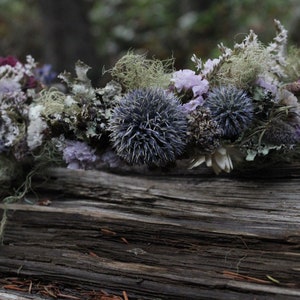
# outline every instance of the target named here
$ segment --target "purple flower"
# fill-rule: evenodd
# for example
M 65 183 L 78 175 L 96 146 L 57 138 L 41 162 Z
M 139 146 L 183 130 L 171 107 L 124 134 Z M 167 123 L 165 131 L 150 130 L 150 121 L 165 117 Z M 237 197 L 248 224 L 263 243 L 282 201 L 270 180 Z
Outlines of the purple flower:
M 32 76 L 26 76 L 25 79 L 24 87 L 22 87 L 26 90 L 27 89 L 32 89 L 37 87 L 38 83 L 38 82 L 35 77 L 31 75 Z
M 194 99 L 196 99 L 201 102 L 203 101 L 203 94 L 207 93 L 209 88 L 209 82 L 205 79 L 203 79 L 200 75 L 196 75 L 194 71 L 187 69 L 183 69 L 185 70 L 181 70 L 174 72 L 173 77 L 171 80 L 174 84 L 174 85 L 178 92 L 189 90 L 192 90 Z
M 279 145 L 280 145 L 284 144 L 289 146 L 298 143 L 300 140 L 300 130 L 299 126 L 293 126 L 289 123 L 279 119 L 280 120 L 276 120 L 272 121 L 266 129 L 263 138 L 268 142 L 272 144 Z
M 185 90 L 191 89 L 192 87 L 200 84 L 201 80 L 202 80 L 200 76 L 197 75 L 196 76 L 194 71 L 187 69 L 183 69 L 185 70 L 181 70 L 174 72 L 172 80 L 177 90 L 180 92 L 184 89 Z
M 46 85 L 50 85 L 55 78 L 56 78 L 57 75 L 58 74 L 52 71 L 52 66 L 49 64 L 44 64 L 41 68 L 37 68 L 35 73 L 37 78 L 43 83 Z
M 197 107 L 202 105 L 203 103 L 203 99 L 198 98 L 193 100 L 192 100 L 182 105 L 182 106 L 186 113 L 191 112 L 197 108 Z
M 8 65 L 13 67 L 19 62 L 17 58 L 13 56 L 9 56 L 5 57 L 0 57 L 0 66 Z
M 270 92 L 274 95 L 276 95 L 278 88 L 277 90 L 277 86 L 271 83 L 266 81 L 263 77 L 259 77 L 256 81 L 256 84 L 261 87 Z
M 193 86 L 192 89 L 194 96 L 195 97 L 201 97 L 202 99 L 202 95 L 206 93 L 207 93 L 207 92 L 209 88 L 209 84 L 207 80 L 206 79 L 202 79 L 200 83 L 200 84 Z
M 213 70 L 215 67 L 216 66 L 220 63 L 220 59 L 212 59 L 214 60 L 208 59 L 204 65 L 203 69 L 201 73 L 203 74 L 201 75 L 206 75 L 213 71 Z
M 21 91 L 21 85 L 17 82 L 12 79 L 6 78 L 1 78 L 0 81 L 0 94 L 9 94 L 14 92 Z
M 63 158 L 68 165 L 67 168 L 74 169 L 87 169 L 91 167 L 92 167 L 93 163 L 96 161 L 97 157 L 95 154 L 95 150 L 90 147 L 86 143 L 77 141 L 66 140 L 66 146 L 63 151 Z

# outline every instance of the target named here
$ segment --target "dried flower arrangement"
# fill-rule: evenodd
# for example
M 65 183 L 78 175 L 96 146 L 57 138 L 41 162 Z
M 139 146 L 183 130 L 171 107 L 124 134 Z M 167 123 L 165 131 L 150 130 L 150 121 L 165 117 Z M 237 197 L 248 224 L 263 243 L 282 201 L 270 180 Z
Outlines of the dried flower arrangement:
M 187 168 L 195 168 L 204 163 L 218 174 L 222 171 L 229 172 L 234 168 L 240 168 L 249 161 L 260 164 L 262 158 L 269 161 L 294 160 L 299 156 L 300 128 L 300 105 L 298 99 L 300 92 L 300 49 L 287 46 L 287 30 L 275 19 L 276 35 L 270 45 L 263 45 L 252 30 L 241 43 L 236 43 L 232 49 L 219 45 L 221 55 L 217 58 L 204 62 L 194 54 L 192 60 L 195 64 L 195 69 L 173 70 L 173 59 L 162 61 L 130 52 L 123 56 L 109 72 L 113 79 L 103 87 L 93 87 L 87 75 L 89 67 L 79 60 L 75 65 L 76 77 L 66 72 L 57 76 L 65 83 L 66 91 L 48 85 L 55 76 L 48 65 L 38 69 L 32 57 L 28 56 L 25 64 L 12 57 L 0 58 L 0 183 L 7 188 L 0 196 L 7 196 L 9 189 L 19 177 L 18 172 L 24 172 L 28 179 L 21 189 L 26 190 L 31 174 L 48 165 L 62 165 L 75 169 L 97 169 L 99 160 L 113 168 L 119 164 L 158 167 L 176 166 L 177 160 L 187 160 Z

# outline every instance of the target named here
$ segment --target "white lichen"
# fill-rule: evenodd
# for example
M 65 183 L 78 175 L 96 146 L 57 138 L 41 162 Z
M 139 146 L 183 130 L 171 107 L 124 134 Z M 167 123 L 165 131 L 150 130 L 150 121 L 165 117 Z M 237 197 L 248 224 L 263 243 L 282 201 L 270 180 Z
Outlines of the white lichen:
M 43 105 L 39 104 L 37 105 L 31 105 L 29 109 L 29 115 L 28 113 L 29 120 L 29 124 L 27 130 L 27 144 L 30 150 L 33 150 L 39 146 L 42 145 L 43 141 L 44 132 L 47 127 L 48 127 L 46 122 L 42 119 L 41 114 L 44 108 Z

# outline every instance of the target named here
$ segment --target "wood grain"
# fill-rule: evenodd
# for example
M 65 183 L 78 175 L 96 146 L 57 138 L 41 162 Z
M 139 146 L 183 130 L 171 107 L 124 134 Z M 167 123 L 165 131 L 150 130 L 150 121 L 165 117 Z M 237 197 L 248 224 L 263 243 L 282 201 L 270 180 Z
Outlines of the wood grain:
M 31 198 L 22 203 L 7 205 L 8 219 L 3 244 L 0 249 L 0 272 L 4 274 L 14 274 L 44 278 L 75 286 L 83 285 L 92 289 L 106 289 L 120 295 L 125 289 L 130 299 L 300 299 L 300 177 L 295 169 L 283 176 L 246 176 L 226 176 L 216 177 L 209 174 L 163 174 L 116 174 L 100 171 L 74 171 L 61 168 L 47 170 L 50 179 L 46 182 L 35 179 L 38 198 Z M 48 202 L 44 200 L 51 200 L 50 206 L 38 205 Z

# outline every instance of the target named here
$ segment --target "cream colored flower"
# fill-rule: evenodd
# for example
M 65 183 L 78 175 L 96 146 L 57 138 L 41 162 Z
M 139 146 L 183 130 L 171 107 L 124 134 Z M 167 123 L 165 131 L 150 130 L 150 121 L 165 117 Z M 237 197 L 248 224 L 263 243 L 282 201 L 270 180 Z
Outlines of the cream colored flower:
M 29 123 L 27 131 L 27 143 L 30 150 L 32 150 L 36 148 L 42 144 L 44 135 L 43 132 L 47 127 L 47 123 L 43 120 L 41 116 L 41 112 L 42 112 L 44 108 L 41 104 L 35 105 L 34 104 L 29 107 Z
M 225 173 L 229 173 L 232 171 L 233 167 L 232 161 L 230 156 L 227 150 L 223 147 L 220 147 L 212 153 L 199 156 L 192 161 L 192 165 L 188 168 L 192 169 L 200 165 L 205 162 L 207 166 L 208 167 L 212 167 L 215 173 L 218 174 L 223 171 L 227 172 Z

